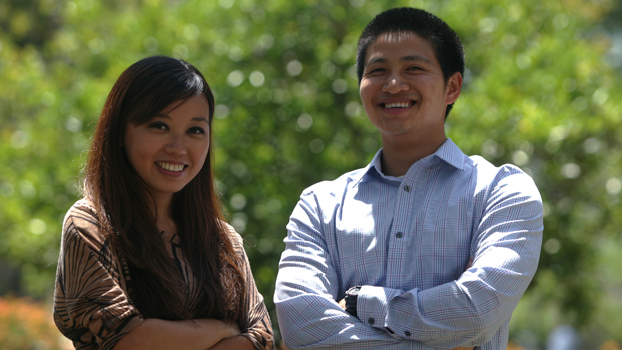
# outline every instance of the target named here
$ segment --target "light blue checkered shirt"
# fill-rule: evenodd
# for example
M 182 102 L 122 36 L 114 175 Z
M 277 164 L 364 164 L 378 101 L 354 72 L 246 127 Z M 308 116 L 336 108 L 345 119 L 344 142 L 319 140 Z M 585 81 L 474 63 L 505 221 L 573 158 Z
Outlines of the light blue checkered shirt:
M 505 349 L 507 345 L 509 321 L 512 313 L 536 271 L 542 241 L 543 215 L 541 198 L 532 178 L 513 165 L 495 167 L 479 156 L 467 157 L 449 138 L 435 153 L 413 164 L 403 178 L 384 176 L 381 170 L 381 149 L 367 167 L 348 173 L 333 181 L 317 183 L 303 192 L 287 226 L 286 248 L 281 257 L 274 299 L 282 336 L 288 348 L 401 349 L 453 348 L 460 346 L 479 346 L 483 349 Z M 349 288 L 362 284 L 357 303 L 358 318 L 347 314 L 338 304 Z

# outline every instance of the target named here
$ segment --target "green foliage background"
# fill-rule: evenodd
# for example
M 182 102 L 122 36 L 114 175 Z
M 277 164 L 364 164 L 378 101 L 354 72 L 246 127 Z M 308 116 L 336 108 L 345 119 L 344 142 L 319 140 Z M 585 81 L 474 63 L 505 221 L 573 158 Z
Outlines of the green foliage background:
M 445 0 L 379 1 L 361 0 L 107 0 L 2 0 L 0 10 L 0 259 L 20 268 L 23 276 L 20 292 L 48 299 L 52 291 L 63 215 L 78 197 L 77 186 L 89 138 L 105 99 L 116 78 L 127 66 L 146 56 L 160 54 L 182 57 L 197 66 L 205 75 L 217 97 L 217 118 L 214 124 L 218 184 L 232 223 L 244 237 L 259 289 L 263 293 L 278 331 L 272 296 L 286 222 L 303 188 L 367 164 L 380 145 L 379 135 L 366 118 L 360 102 L 354 64 L 357 38 L 365 24 L 378 12 L 396 6 L 419 6 L 442 17 L 457 31 L 466 46 L 467 68 L 463 92 L 447 122 L 448 135 L 468 154 L 481 154 L 495 164 L 515 163 L 533 176 L 545 201 L 545 238 L 538 274 L 512 320 L 511 338 L 526 346 L 542 346 L 549 331 L 557 324 L 569 323 L 581 330 L 586 344 L 600 344 L 607 338 L 621 342 L 622 278 L 617 270 L 622 264 L 621 206 L 622 118 L 620 75 L 622 44 L 612 34 L 620 15 L 619 4 L 611 0 Z

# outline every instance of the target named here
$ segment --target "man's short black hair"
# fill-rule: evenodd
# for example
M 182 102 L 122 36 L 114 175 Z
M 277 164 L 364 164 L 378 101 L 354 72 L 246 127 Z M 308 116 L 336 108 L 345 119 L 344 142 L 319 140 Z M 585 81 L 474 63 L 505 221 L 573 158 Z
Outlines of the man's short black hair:
M 381 35 L 386 33 L 412 32 L 420 37 L 429 41 L 433 47 L 436 58 L 442 69 L 444 79 L 446 83 L 455 72 L 459 72 L 464 76 L 465 62 L 463 45 L 459 37 L 444 21 L 432 14 L 420 9 L 404 7 L 387 10 L 377 15 L 364 29 L 358 41 L 357 58 L 357 77 L 360 85 L 365 65 L 367 48 Z M 453 103 L 447 106 L 445 119 L 453 106 Z

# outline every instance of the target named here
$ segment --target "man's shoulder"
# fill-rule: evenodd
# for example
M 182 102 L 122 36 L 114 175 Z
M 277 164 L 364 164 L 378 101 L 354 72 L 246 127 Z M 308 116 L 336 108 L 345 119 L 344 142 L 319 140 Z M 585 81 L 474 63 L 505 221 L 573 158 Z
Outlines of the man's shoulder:
M 539 192 L 538 191 L 534 181 L 530 175 L 514 164 L 504 164 L 499 166 L 495 166 L 487 160 L 480 156 L 475 155 L 469 157 L 477 178 L 477 187 L 482 190 L 494 188 L 500 186 L 511 188 L 518 192 L 531 191 Z
M 470 160 L 472 165 L 477 171 L 478 175 L 483 175 L 487 177 L 496 177 L 500 176 L 503 177 L 512 175 L 517 174 L 524 175 L 530 177 L 522 169 L 515 165 L 507 163 L 499 166 L 496 166 L 481 156 L 477 155 L 473 155 L 468 157 Z
M 368 168 L 361 168 L 346 173 L 333 180 L 327 180 L 316 183 L 306 188 L 302 193 L 302 197 L 314 196 L 325 197 L 336 197 L 341 195 L 350 187 L 357 183 L 366 172 Z

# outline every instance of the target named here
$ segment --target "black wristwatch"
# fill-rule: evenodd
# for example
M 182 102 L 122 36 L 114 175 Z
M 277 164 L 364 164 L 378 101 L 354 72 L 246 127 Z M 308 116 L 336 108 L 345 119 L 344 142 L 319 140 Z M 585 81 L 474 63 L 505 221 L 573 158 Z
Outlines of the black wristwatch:
M 347 290 L 345 294 L 345 301 L 346 307 L 345 311 L 354 316 L 357 317 L 357 301 L 358 295 L 362 286 L 358 285 Z

